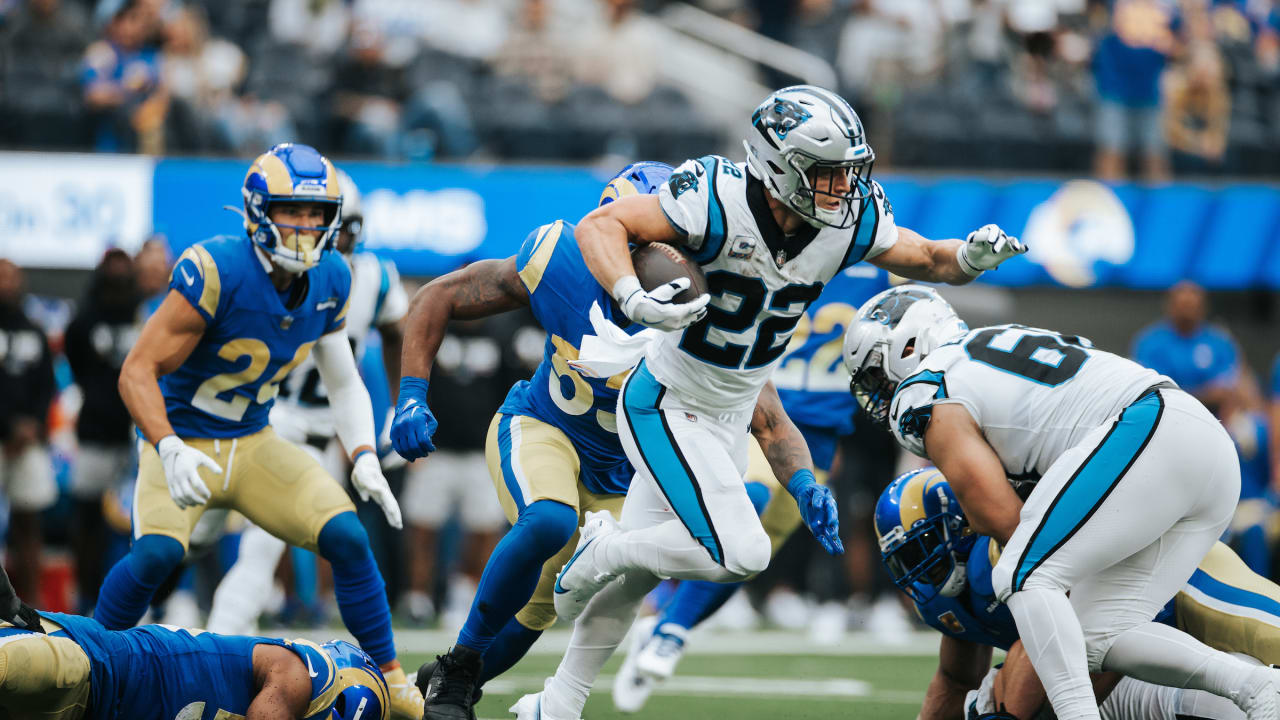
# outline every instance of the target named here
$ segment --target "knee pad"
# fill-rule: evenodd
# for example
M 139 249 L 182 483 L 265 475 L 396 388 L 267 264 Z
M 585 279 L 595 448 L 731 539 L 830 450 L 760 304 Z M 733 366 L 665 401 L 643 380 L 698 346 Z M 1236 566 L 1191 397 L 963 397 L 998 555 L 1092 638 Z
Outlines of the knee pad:
M 749 482 L 745 485 L 748 496 L 758 516 L 763 512 L 770 499 L 770 491 L 763 483 L 755 482 Z
M 345 566 L 360 562 L 372 556 L 372 551 L 367 533 L 354 512 L 344 511 L 326 523 L 319 534 L 317 546 L 321 556 L 336 566 Z
M 555 622 L 557 618 L 553 602 L 544 602 L 536 600 L 532 600 L 518 611 L 515 618 L 519 623 L 530 630 L 541 632 L 550 628 Z
M 149 534 L 137 539 L 134 543 L 129 555 L 130 568 L 137 579 L 145 585 L 152 587 L 158 586 L 166 580 L 172 572 L 182 561 L 186 551 L 180 542 L 170 536 Z
M 537 553 L 546 559 L 559 552 L 570 539 L 578 528 L 578 510 L 563 503 L 553 500 L 539 500 L 526 507 L 519 517 L 512 532 L 520 532 L 522 537 Z
M 744 580 L 761 572 L 767 568 L 772 552 L 771 542 L 767 534 L 762 529 L 758 529 L 737 539 L 736 545 L 732 549 L 726 548 L 724 567 L 730 573 L 736 576 L 735 580 Z

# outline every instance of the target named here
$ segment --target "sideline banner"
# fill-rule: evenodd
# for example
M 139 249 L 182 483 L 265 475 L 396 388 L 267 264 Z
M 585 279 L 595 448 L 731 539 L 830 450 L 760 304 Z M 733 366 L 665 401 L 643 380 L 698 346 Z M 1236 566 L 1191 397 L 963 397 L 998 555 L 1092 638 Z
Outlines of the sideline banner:
M 24 266 L 59 268 L 94 268 L 105 250 L 116 245 L 132 251 L 149 235 L 152 224 L 152 185 L 154 160 L 144 156 L 25 153 L 0 153 L 0 256 Z

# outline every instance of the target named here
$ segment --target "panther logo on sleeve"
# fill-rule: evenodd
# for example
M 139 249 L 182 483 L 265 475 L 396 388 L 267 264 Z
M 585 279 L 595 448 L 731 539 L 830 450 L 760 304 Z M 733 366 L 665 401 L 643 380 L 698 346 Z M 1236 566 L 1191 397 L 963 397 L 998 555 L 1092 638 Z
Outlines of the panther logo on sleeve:
M 698 179 L 692 171 L 683 171 L 671 174 L 668 185 L 673 198 L 678 198 L 685 192 L 689 190 L 697 191 L 698 187 Z

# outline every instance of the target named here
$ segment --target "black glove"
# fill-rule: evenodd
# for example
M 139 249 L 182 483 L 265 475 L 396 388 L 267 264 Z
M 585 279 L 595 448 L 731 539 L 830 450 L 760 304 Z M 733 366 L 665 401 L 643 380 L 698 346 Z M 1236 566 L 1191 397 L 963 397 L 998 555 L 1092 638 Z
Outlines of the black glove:
M 12 586 L 6 574 L 0 569 L 0 620 L 7 621 L 16 627 L 44 634 L 39 614 L 32 608 L 21 601 Z

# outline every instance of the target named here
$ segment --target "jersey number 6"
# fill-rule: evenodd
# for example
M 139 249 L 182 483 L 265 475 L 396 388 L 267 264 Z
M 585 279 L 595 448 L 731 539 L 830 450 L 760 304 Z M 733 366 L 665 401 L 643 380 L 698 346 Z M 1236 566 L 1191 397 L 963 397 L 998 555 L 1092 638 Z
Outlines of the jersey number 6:
M 965 349 L 972 359 L 1040 384 L 1052 387 L 1072 379 L 1088 358 L 1088 341 L 1076 336 L 1067 336 L 1020 327 L 983 329 L 964 345 Z

